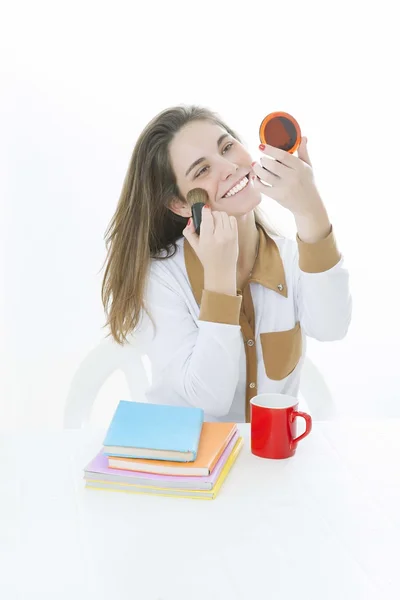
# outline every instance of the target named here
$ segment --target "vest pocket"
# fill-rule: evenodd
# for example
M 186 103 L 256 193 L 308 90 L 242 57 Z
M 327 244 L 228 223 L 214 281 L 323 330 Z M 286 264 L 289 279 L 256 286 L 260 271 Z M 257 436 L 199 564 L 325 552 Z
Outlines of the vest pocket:
M 260 335 L 265 371 L 269 379 L 274 380 L 281 380 L 288 376 L 296 367 L 302 355 L 302 334 L 300 324 L 298 321 L 293 329 L 283 331 L 262 333 Z

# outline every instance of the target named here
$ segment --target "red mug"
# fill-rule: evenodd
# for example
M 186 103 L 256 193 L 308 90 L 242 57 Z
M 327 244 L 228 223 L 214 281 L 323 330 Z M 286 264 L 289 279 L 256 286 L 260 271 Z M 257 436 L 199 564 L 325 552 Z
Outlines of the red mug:
M 289 395 L 269 393 L 257 395 L 250 400 L 251 408 L 251 452 L 255 455 L 263 458 L 278 459 L 289 458 L 295 454 L 297 443 L 304 438 L 312 431 L 312 417 L 306 413 L 298 411 L 298 399 Z M 303 417 L 306 422 L 306 429 L 304 433 L 297 437 L 296 417 Z

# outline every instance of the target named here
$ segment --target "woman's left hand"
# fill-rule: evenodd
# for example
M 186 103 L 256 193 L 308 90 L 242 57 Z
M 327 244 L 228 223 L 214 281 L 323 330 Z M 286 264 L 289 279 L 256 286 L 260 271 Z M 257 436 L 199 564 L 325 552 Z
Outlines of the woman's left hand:
M 255 176 L 253 180 L 254 188 L 276 201 L 281 205 L 291 211 L 295 216 L 304 217 L 310 217 L 319 213 L 324 206 L 320 195 L 315 184 L 312 166 L 307 147 L 307 139 L 303 136 L 298 151 L 298 157 L 278 148 L 268 145 L 262 150 L 263 154 L 259 163 L 253 163 L 253 172 Z

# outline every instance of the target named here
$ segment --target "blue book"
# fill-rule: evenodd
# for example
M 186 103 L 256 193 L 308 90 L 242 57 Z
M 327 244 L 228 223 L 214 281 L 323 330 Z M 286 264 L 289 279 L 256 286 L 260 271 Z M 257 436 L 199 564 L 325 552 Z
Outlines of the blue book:
M 121 400 L 118 405 L 113 417 L 104 441 L 104 454 L 114 456 L 185 462 L 195 461 L 204 418 L 204 409 L 192 407 L 183 407 L 158 404 L 134 402 Z

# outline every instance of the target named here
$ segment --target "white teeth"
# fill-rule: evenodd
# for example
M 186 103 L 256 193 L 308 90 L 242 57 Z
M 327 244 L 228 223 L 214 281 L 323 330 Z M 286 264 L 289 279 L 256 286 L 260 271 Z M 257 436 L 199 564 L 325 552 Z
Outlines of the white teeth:
M 247 176 L 245 176 L 239 183 L 226 193 L 224 197 L 230 197 L 234 195 L 246 187 L 248 180 Z

